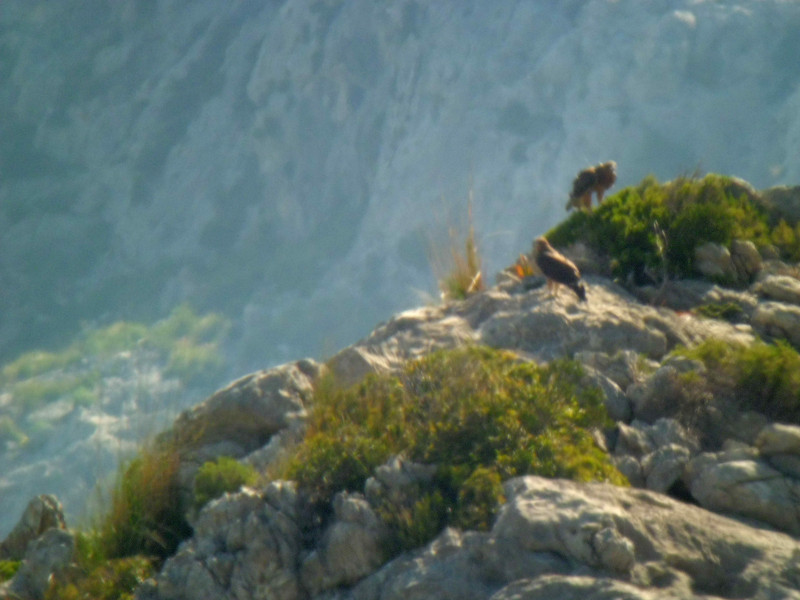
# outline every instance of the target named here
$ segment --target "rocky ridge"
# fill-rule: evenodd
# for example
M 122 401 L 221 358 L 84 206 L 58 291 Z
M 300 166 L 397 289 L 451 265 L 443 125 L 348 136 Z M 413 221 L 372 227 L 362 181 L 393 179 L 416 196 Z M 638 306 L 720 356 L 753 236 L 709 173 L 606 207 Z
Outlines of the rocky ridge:
M 506 502 L 489 532 L 446 530 L 428 545 L 382 564 L 380 547 L 386 533 L 374 509 L 381 496 L 413 493 L 414 484 L 430 476 L 429 468 L 396 457 L 375 471 L 361 492 L 336 495 L 332 522 L 312 545 L 303 535 L 304 503 L 293 482 L 275 481 L 259 489 L 246 488 L 213 501 L 192 517 L 194 533 L 164 565 L 160 572 L 136 591 L 140 600 L 219 598 L 477 598 L 800 598 L 800 510 L 800 427 L 774 422 L 753 411 L 719 416 L 715 443 L 682 424 L 669 409 L 680 374 L 703 368 L 698 362 L 670 355 L 672 349 L 710 339 L 749 344 L 759 336 L 791 337 L 797 331 L 780 315 L 800 308 L 790 302 L 797 280 L 786 274 L 791 267 L 763 260 L 753 285 L 737 291 L 701 281 L 672 282 L 663 299 L 680 298 L 680 309 L 643 304 L 619 285 L 599 276 L 587 276 L 589 302 L 580 304 L 564 293 L 552 299 L 538 278 L 524 283 L 507 280 L 462 302 L 405 311 L 379 326 L 366 338 L 334 355 L 326 365 L 304 360 L 252 374 L 233 383 L 178 417 L 170 434 L 194 440 L 183 456 L 181 479 L 188 495 L 199 464 L 225 454 L 264 468 L 279 457 L 303 429 L 314 380 L 328 368 L 344 382 L 355 382 L 369 372 L 386 372 L 435 349 L 478 343 L 514 351 L 537 362 L 570 355 L 584 363 L 588 384 L 601 386 L 616 432 L 598 439 L 631 482 L 631 489 L 526 476 L 505 482 Z M 699 316 L 685 307 L 691 298 L 698 305 L 720 297 L 738 304 L 744 316 L 739 324 Z M 29 546 L 24 569 L 5 587 L 23 590 L 24 573 L 39 572 L 55 561 L 36 543 Z M 70 548 L 64 530 L 58 528 L 55 548 Z M 32 582 L 26 597 L 39 597 Z

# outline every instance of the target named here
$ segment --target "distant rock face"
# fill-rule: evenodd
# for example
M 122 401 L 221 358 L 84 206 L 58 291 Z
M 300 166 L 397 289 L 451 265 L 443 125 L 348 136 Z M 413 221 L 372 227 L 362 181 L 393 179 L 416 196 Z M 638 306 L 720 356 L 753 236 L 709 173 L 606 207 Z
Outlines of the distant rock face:
M 341 346 L 365 334 L 371 324 L 417 302 L 413 289 L 432 289 L 425 244 L 429 235 L 447 243 L 447 205 L 461 218 L 472 186 L 474 219 L 488 272 L 499 270 L 562 215 L 571 180 L 580 168 L 613 158 L 618 164 L 618 190 L 652 172 L 664 180 L 696 168 L 741 175 L 759 187 L 800 182 L 796 153 L 800 129 L 799 6 L 782 0 L 644 3 L 601 0 L 550 2 L 464 0 L 457 3 L 294 0 L 286 3 L 150 2 L 123 1 L 89 7 L 79 0 L 3 2 L 0 27 L 4 51 L 0 171 L 0 336 L 8 348 L 52 339 L 82 319 L 107 312 L 161 314 L 183 299 L 226 309 L 245 332 L 237 356 L 243 368 L 254 369 Z

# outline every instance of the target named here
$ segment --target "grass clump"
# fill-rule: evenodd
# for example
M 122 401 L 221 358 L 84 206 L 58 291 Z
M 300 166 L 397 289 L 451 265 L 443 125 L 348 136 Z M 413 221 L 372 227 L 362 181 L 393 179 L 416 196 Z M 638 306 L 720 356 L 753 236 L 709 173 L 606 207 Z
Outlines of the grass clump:
M 789 237 L 784 227 L 770 226 L 770 216 L 743 186 L 730 177 L 710 174 L 703 177 L 681 177 L 667 183 L 660 183 L 652 176 L 645 178 L 638 186 L 626 188 L 608 198 L 591 212 L 576 212 L 546 235 L 553 245 L 562 246 L 581 241 L 609 257 L 613 276 L 625 279 L 631 274 L 638 283 L 653 278 L 651 274 L 658 273 L 660 277 L 688 277 L 694 275 L 694 249 L 707 241 L 727 246 L 735 239 L 752 240 L 758 248 L 772 243 L 782 235 L 780 247 L 786 256 L 800 252 L 800 238 Z
M 714 395 L 730 398 L 740 410 L 753 410 L 761 413 L 772 419 L 791 423 L 800 424 L 800 354 L 789 344 L 782 341 L 772 344 L 759 341 L 747 346 L 732 344 L 716 340 L 709 340 L 693 348 L 683 348 L 676 350 L 677 354 L 702 361 L 706 368 L 705 384 Z
M 258 473 L 252 466 L 243 464 L 231 457 L 223 456 L 214 461 L 209 461 L 202 465 L 198 471 L 194 483 L 194 502 L 195 508 L 200 508 L 210 501 L 219 497 L 228 492 L 235 492 L 243 486 L 252 485 L 258 479 Z
M 710 303 L 701 305 L 694 309 L 698 315 L 713 319 L 724 320 L 733 323 L 737 323 L 743 320 L 745 313 L 741 306 L 732 302 L 722 302 L 720 303 Z
M 481 347 L 436 352 L 408 364 L 398 376 L 371 376 L 357 386 L 343 390 L 331 385 L 319 387 L 305 438 L 282 475 L 295 480 L 322 507 L 339 490 L 360 491 L 375 468 L 394 455 L 437 467 L 432 483 L 421 490 L 412 506 L 388 507 L 383 512 L 401 548 L 426 542 L 445 525 L 488 529 L 495 509 L 502 500 L 501 481 L 515 475 L 532 474 L 581 480 L 604 480 L 622 484 L 626 481 L 594 443 L 589 429 L 610 425 L 599 389 L 578 386 L 583 371 L 577 362 L 562 360 L 542 367 L 521 360 L 509 353 Z
M 179 543 L 191 535 L 191 529 L 185 518 L 185 513 L 180 491 L 178 477 L 180 458 L 178 449 L 168 443 L 148 445 L 122 469 L 110 497 L 110 507 L 97 530 L 99 553 L 108 558 L 124 558 L 140 555 L 150 558 L 155 562 L 160 562 L 173 554 Z
M 446 250 L 430 246 L 430 258 L 433 270 L 437 279 L 442 299 L 446 301 L 453 300 L 462 300 L 473 294 L 485 289 L 482 272 L 482 261 L 477 242 L 472 219 L 472 192 L 470 191 L 466 232 L 462 233 L 458 227 L 450 226 L 448 230 L 449 244 Z

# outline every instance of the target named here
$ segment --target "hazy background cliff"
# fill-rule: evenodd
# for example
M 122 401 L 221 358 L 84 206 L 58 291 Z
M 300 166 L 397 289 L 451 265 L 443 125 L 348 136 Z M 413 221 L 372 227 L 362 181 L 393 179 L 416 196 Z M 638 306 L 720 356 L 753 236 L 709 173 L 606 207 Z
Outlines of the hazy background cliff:
M 235 319 L 233 367 L 241 372 L 303 355 L 324 355 L 361 336 L 392 311 L 419 303 L 418 290 L 436 292 L 425 249 L 429 237 L 445 239 L 446 208 L 463 217 L 470 186 L 474 191 L 474 219 L 490 275 L 529 247 L 532 238 L 560 220 L 571 179 L 580 167 L 613 158 L 619 163 L 618 189 L 652 172 L 664 179 L 698 168 L 738 175 L 759 186 L 800 182 L 800 3 L 780 1 L 466 1 L 169 1 L 3 0 L 0 11 L 0 359 L 29 348 L 53 346 L 75 333 L 81 321 L 158 318 L 184 300 L 201 310 L 220 310 Z

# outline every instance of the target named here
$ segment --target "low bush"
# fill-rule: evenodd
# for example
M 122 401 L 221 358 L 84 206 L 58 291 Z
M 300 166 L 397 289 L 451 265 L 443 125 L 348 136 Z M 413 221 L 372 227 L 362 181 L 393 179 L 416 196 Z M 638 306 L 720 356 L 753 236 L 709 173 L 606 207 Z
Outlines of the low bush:
M 731 344 L 716 340 L 709 340 L 693 348 L 679 348 L 674 353 L 702 361 L 706 368 L 704 383 L 713 395 L 730 398 L 740 410 L 753 410 L 779 421 L 800 424 L 800 354 L 786 342 L 780 341 L 774 344 L 758 341 L 748 346 Z
M 599 389 L 578 386 L 582 371 L 578 363 L 563 360 L 541 367 L 504 352 L 481 347 L 437 352 L 409 364 L 396 376 L 371 376 L 357 386 L 344 390 L 330 384 L 318 387 L 306 436 L 281 475 L 296 480 L 318 506 L 325 506 L 338 490 L 360 491 L 375 468 L 394 455 L 402 455 L 413 461 L 436 465 L 436 475 L 429 486 L 422 489 L 413 506 L 385 506 L 381 512 L 394 530 L 397 548 L 421 544 L 446 525 L 486 529 L 498 504 L 502 501 L 501 480 L 526 473 L 583 480 L 604 480 L 624 485 L 625 480 L 594 442 L 590 430 L 610 425 Z
M 706 241 L 728 245 L 735 239 L 752 240 L 758 248 L 775 242 L 786 257 L 800 255 L 800 238 L 787 226 L 770 226 L 770 216 L 745 188 L 730 177 L 710 174 L 702 178 L 684 176 L 662 185 L 652 176 L 645 178 L 638 186 L 626 188 L 608 198 L 591 212 L 577 211 L 546 235 L 555 246 L 565 246 L 581 240 L 597 252 L 608 256 L 613 275 L 625 279 L 631 276 L 638 282 L 653 279 L 653 275 L 675 277 L 688 277 L 694 275 L 694 249 Z
M 195 476 L 194 487 L 194 503 L 196 508 L 200 508 L 210 501 L 219 497 L 228 492 L 235 492 L 244 485 L 252 485 L 257 479 L 258 473 L 252 466 L 243 464 L 231 457 L 223 456 L 214 461 L 209 461 L 202 465 Z

